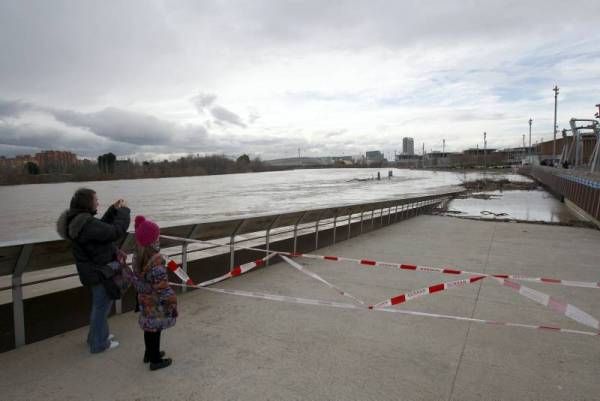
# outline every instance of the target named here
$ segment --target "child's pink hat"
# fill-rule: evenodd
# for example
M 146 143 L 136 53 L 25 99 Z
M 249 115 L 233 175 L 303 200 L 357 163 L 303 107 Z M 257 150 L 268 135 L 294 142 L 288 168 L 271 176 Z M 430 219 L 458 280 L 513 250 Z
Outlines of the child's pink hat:
M 152 221 L 147 219 L 141 215 L 136 216 L 134 225 L 135 229 L 135 237 L 138 244 L 142 246 L 148 246 L 150 245 L 159 239 L 160 229 L 158 225 Z

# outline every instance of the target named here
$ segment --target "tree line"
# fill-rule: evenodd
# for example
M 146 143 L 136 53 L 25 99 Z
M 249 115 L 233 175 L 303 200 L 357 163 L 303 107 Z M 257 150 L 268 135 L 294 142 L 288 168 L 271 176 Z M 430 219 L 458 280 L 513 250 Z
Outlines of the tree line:
M 118 160 L 113 153 L 107 153 L 98 156 L 95 162 L 91 160 L 83 160 L 76 165 L 57 168 L 52 168 L 42 171 L 35 162 L 27 162 L 20 168 L 0 166 L 0 185 L 73 181 L 84 181 L 122 179 L 153 178 L 187 176 L 225 174 L 267 171 L 270 167 L 257 157 L 252 159 L 245 153 L 234 160 L 223 155 L 190 155 L 173 160 L 152 161 Z

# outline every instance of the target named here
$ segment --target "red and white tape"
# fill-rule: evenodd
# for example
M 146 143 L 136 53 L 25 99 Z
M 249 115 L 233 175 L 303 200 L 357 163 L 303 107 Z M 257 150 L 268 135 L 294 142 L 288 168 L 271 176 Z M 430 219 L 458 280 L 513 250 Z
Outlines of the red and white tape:
M 533 325 L 472 318 L 459 316 L 438 314 L 400 309 L 384 308 L 369 309 L 369 308 L 356 304 L 295 297 L 274 294 L 217 288 L 211 287 L 202 287 L 193 285 L 177 283 L 169 283 L 175 286 L 196 288 L 212 292 L 247 297 L 251 298 L 298 304 L 318 306 L 324 306 L 361 311 L 360 310 L 395 313 L 414 316 L 469 322 L 495 326 L 518 327 L 529 329 L 541 330 L 591 336 L 599 336 L 599 332 L 584 331 L 569 329 L 553 326 Z
M 565 302 L 559 299 L 539 291 L 530 288 L 510 280 L 497 278 L 493 278 L 503 285 L 517 292 L 521 295 L 533 301 L 545 306 L 554 311 L 571 319 L 596 330 L 600 330 L 600 323 L 597 319 L 580 309 L 571 304 Z
M 278 254 L 293 257 L 300 257 L 331 261 L 350 262 L 368 266 L 383 267 L 424 272 L 432 272 L 455 275 L 476 275 L 523 281 L 536 282 L 544 284 L 551 284 L 574 287 L 591 288 L 600 288 L 600 282 L 596 281 L 582 281 L 540 277 L 532 277 L 519 275 L 497 274 L 491 274 L 446 268 L 441 268 L 419 265 L 389 262 L 366 259 L 360 259 L 337 256 L 333 256 L 303 253 L 297 253 L 278 251 L 266 251 L 265 249 L 241 246 L 238 248 L 262 252 L 268 252 L 268 254 Z M 216 242 L 197 240 L 180 237 L 161 235 L 161 237 L 178 241 L 220 246 L 229 246 L 229 244 L 220 244 Z
M 259 266 L 263 266 L 268 259 L 272 258 L 276 254 L 271 254 L 263 258 L 234 267 L 231 271 L 219 277 L 196 284 L 191 280 L 187 274 L 181 267 L 182 266 L 171 259 L 167 264 L 168 270 L 172 272 L 183 282 L 190 285 L 203 287 L 223 281 L 227 279 L 241 275 Z
M 365 305 L 365 302 L 359 299 L 351 294 L 332 284 L 315 273 L 310 271 L 304 267 L 285 256 L 281 255 L 282 259 L 290 265 L 296 269 L 304 274 L 317 280 L 321 282 L 327 286 L 335 290 L 340 294 L 349 298 L 361 305 Z
M 173 273 L 183 282 L 190 285 L 194 285 L 193 281 L 190 278 L 185 271 L 181 268 L 179 264 L 172 260 L 169 260 L 167 264 L 167 269 Z
M 289 253 L 294 257 L 300 257 L 330 261 L 342 261 L 355 263 L 367 266 L 377 266 L 405 270 L 425 272 L 432 272 L 455 275 L 475 275 L 489 277 L 537 282 L 547 284 L 554 284 L 566 286 L 590 288 L 600 288 L 600 282 L 594 282 L 567 280 L 538 277 L 530 277 L 518 275 L 492 274 L 447 268 L 439 268 L 427 266 L 379 261 L 367 259 L 359 259 L 337 256 L 333 256 L 299 253 Z
M 464 286 L 486 278 L 485 276 L 474 276 L 470 278 L 441 283 L 434 285 L 414 290 L 395 296 L 389 299 L 370 306 L 370 308 L 382 308 L 397 305 L 418 298 L 453 288 L 464 287 Z
M 382 266 L 415 271 L 436 272 L 446 274 L 476 274 L 470 278 L 441 283 L 401 294 L 379 303 L 365 307 L 370 310 L 425 315 L 421 312 L 414 312 L 388 308 L 407 301 L 449 289 L 460 287 L 491 277 L 501 284 L 514 290 L 520 294 L 582 324 L 600 331 L 600 323 L 597 319 L 578 308 L 549 295 L 514 282 L 508 279 L 516 279 L 534 281 L 551 284 L 558 284 L 594 288 L 598 288 L 598 283 L 505 275 L 494 275 L 442 268 L 384 262 L 365 259 L 357 259 L 334 256 L 281 252 L 272 252 L 262 259 L 239 266 L 223 276 L 195 285 L 178 265 L 172 261 L 168 264 L 169 270 L 173 271 L 182 281 L 187 286 L 200 288 L 241 274 L 263 264 L 266 259 L 278 254 L 290 265 L 305 274 L 319 281 L 343 295 L 352 299 L 359 304 L 358 308 L 365 308 L 364 302 L 327 281 L 284 255 L 334 261 L 347 261 L 369 266 Z M 210 289 L 218 292 L 290 302 L 321 305 L 347 305 L 341 303 L 250 292 L 218 289 Z M 533 328 L 593 335 L 599 334 L 548 326 L 540 326 L 466 318 L 446 315 L 424 314 L 430 316 L 482 322 L 488 324 Z M 248 249 L 266 252 L 262 249 L 245 247 Z M 204 241 L 189 240 L 187 241 L 208 243 Z M 166 237 L 173 239 L 181 239 L 176 237 Z

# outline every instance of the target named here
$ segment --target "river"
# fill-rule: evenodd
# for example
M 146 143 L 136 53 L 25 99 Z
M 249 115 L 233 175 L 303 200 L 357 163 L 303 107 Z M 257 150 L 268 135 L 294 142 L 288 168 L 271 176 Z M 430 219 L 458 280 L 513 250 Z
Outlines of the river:
M 0 187 L 0 243 L 47 240 L 58 238 L 55 229 L 55 223 L 59 215 L 68 205 L 72 193 L 79 187 L 89 187 L 97 191 L 100 202 L 99 214 L 118 198 L 125 198 L 135 214 L 143 214 L 164 226 L 209 220 L 230 218 L 236 216 L 306 209 L 431 193 L 459 185 L 465 180 L 480 178 L 482 173 L 437 172 L 420 170 L 393 169 L 393 179 L 387 179 L 388 169 L 323 169 L 169 178 L 24 185 Z M 501 174 L 513 180 L 526 178 L 513 174 Z M 381 181 L 369 180 L 381 172 Z

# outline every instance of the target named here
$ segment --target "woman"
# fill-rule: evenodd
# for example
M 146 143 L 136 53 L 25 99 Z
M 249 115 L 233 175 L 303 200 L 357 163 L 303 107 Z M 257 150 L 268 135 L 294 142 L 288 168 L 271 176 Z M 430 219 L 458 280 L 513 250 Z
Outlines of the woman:
M 91 353 L 98 353 L 108 349 L 116 348 L 119 344 L 109 332 L 108 317 L 114 300 L 109 295 L 115 284 L 110 279 L 114 272 L 110 265 L 117 260 L 117 247 L 115 243 L 126 234 L 130 223 L 130 211 L 124 200 L 120 199 L 110 206 L 101 219 L 95 218 L 99 204 L 96 192 L 87 188 L 80 188 L 74 194 L 71 200 L 69 208 L 62 213 L 57 222 L 57 231 L 62 238 L 69 240 L 72 244 L 72 250 L 80 280 L 83 285 L 91 289 L 92 295 L 92 308 L 90 316 L 90 327 L 87 341 Z

